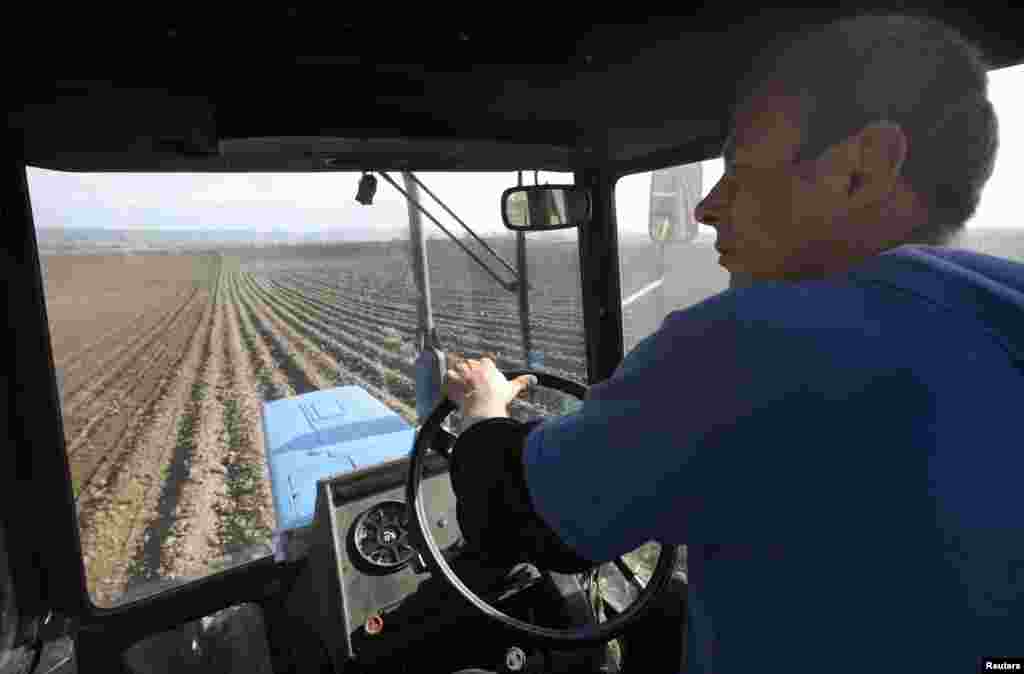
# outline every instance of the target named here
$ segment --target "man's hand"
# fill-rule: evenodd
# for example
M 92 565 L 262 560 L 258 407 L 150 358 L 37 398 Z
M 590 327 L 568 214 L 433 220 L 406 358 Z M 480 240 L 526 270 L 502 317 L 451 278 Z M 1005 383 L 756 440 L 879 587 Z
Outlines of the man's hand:
M 458 405 L 464 415 L 471 417 L 494 417 L 507 416 L 507 406 L 512 400 L 529 386 L 536 383 L 536 378 L 531 375 L 525 375 L 509 381 L 496 367 L 492 358 L 485 357 L 481 359 L 460 360 L 455 363 L 454 368 L 449 368 L 446 373 L 445 394 Z

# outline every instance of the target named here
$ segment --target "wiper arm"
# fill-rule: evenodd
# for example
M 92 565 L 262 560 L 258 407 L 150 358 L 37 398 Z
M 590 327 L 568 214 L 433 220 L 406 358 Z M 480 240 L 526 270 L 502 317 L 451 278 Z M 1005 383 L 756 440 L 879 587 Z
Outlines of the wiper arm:
M 484 243 L 483 245 L 509 269 L 516 278 L 508 283 L 501 278 L 475 254 L 469 249 L 441 224 L 434 216 L 415 200 L 384 171 L 379 171 L 380 175 L 399 191 L 412 204 L 425 215 L 458 245 L 481 267 L 494 278 L 496 282 L 508 291 L 515 291 L 518 287 L 520 281 L 519 276 L 515 269 Z M 410 172 L 410 175 L 417 184 L 421 186 L 475 237 L 479 242 L 480 240 L 473 231 L 458 218 Z
M 452 217 L 460 224 L 486 249 L 505 266 L 507 270 L 513 274 L 518 276 L 517 272 L 513 266 L 505 260 L 474 232 L 470 229 L 468 225 L 463 221 L 424 184 L 411 171 L 409 174 L 413 181 L 415 182 L 428 194 Z

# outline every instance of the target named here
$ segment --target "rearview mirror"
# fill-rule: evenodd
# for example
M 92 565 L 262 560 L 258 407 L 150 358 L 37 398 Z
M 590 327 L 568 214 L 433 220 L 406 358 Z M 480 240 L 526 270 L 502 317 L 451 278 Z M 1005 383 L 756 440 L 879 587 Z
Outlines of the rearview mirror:
M 542 231 L 577 227 L 589 223 L 591 215 L 591 197 L 588 189 L 572 185 L 516 186 L 504 191 L 501 200 L 501 210 L 504 224 L 509 229 L 517 231 Z

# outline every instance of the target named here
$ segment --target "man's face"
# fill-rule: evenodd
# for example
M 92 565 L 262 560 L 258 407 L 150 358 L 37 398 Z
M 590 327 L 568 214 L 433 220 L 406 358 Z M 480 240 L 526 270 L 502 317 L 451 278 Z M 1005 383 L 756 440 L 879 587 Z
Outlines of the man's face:
M 795 163 L 801 140 L 799 99 L 764 91 L 754 96 L 738 110 L 724 148 L 725 170 L 723 177 L 697 206 L 695 216 L 698 221 L 716 229 L 720 264 L 732 273 L 757 279 L 794 279 L 818 274 L 824 265 L 842 201 L 834 181 L 822 175 L 823 162 L 811 160 Z

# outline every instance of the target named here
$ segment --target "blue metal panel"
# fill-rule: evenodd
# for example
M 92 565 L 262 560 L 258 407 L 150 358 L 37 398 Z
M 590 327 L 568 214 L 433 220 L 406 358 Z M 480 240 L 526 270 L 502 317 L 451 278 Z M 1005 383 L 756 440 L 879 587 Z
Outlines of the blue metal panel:
M 413 445 L 415 432 L 400 416 L 356 386 L 345 386 L 310 393 L 263 404 L 263 422 L 272 491 L 279 530 L 288 530 L 310 525 L 314 515 L 316 483 L 323 478 L 407 456 Z
M 441 400 L 442 385 L 445 377 L 445 356 L 443 351 L 432 348 L 422 349 L 415 362 L 415 374 L 417 423 L 422 424 Z

